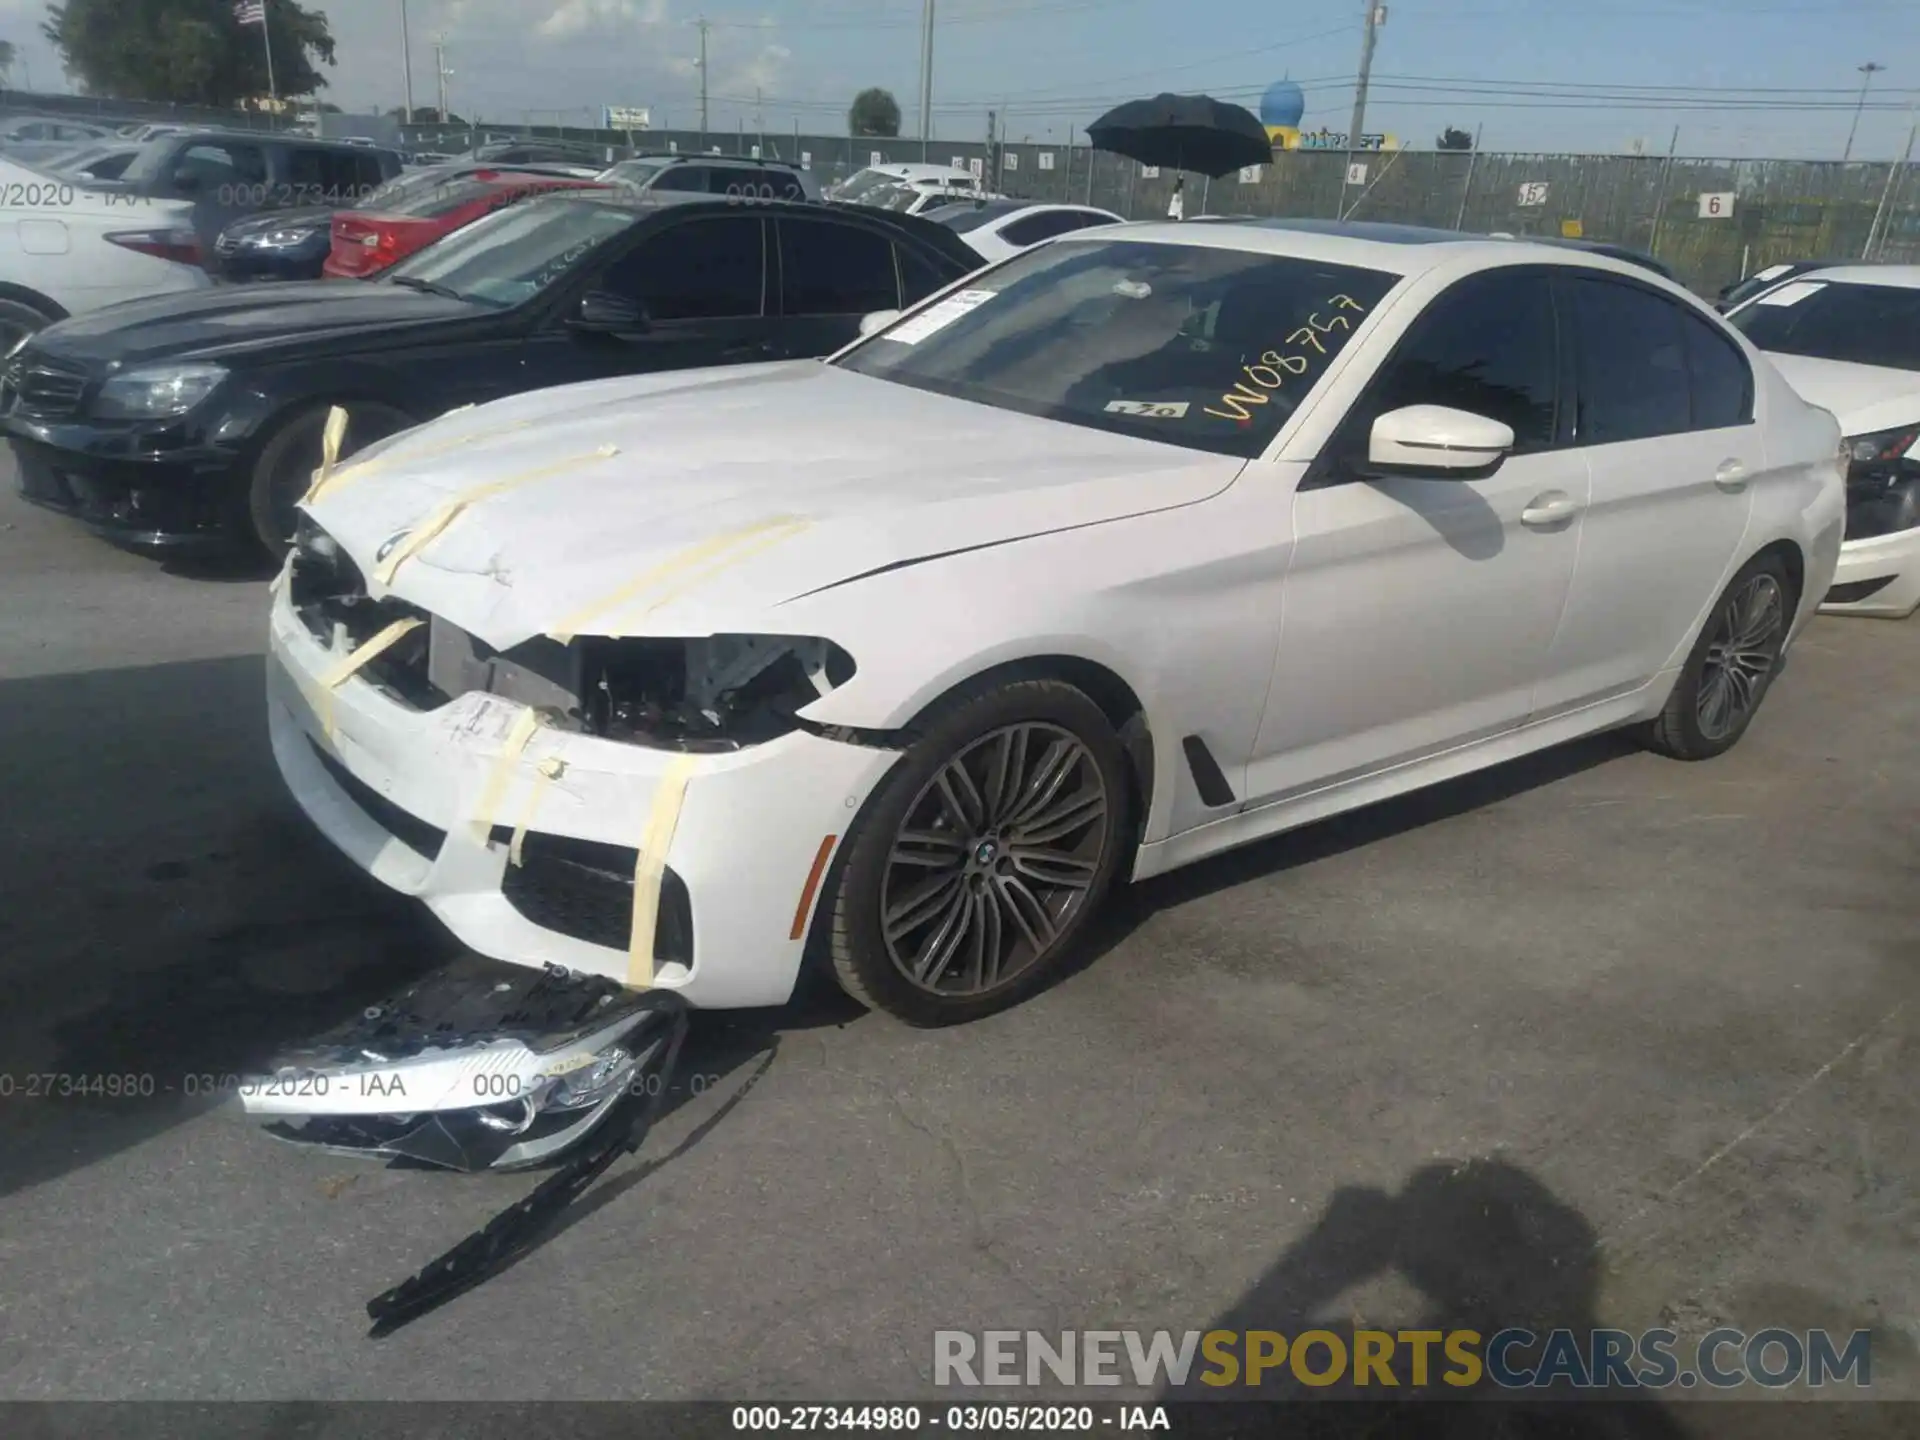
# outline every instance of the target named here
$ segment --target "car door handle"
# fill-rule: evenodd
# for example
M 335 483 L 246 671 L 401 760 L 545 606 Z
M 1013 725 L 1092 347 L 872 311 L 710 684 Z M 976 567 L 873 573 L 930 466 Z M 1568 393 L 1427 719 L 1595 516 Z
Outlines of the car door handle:
M 1715 486 L 1726 493 L 1735 494 L 1745 491 L 1748 481 L 1748 474 L 1746 466 L 1738 460 L 1730 459 L 1723 462 L 1717 470 L 1714 479 Z
M 778 353 L 775 343 L 769 340 L 760 340 L 732 346 L 722 352 L 724 357 L 729 359 L 776 358 Z
M 1546 530 L 1558 528 L 1578 514 L 1580 506 L 1571 496 L 1559 491 L 1548 491 L 1536 496 L 1521 513 L 1522 523 L 1531 529 Z

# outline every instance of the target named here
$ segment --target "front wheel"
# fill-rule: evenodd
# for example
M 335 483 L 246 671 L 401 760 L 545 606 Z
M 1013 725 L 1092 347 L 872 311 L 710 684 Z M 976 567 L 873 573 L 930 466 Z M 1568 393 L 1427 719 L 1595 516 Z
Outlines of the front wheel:
M 831 909 L 831 958 L 836 979 L 852 998 L 913 1025 L 936 1026 L 975 1020 L 1026 998 L 1064 965 L 1114 882 L 1129 833 L 1131 799 L 1123 750 L 1103 711 L 1079 689 L 1055 680 L 1021 680 L 964 691 L 941 704 L 920 726 L 921 737 L 877 789 L 849 838 L 835 889 L 822 903 Z
M 1716 757 L 1733 747 L 1745 732 L 1764 699 L 1780 663 L 1798 597 L 1784 563 L 1774 554 L 1756 557 L 1737 573 L 1712 610 L 1661 714 L 1640 733 L 1647 747 L 1675 759 L 1698 760 Z
M 324 404 L 305 409 L 286 422 L 264 445 L 253 467 L 248 494 L 248 514 L 254 534 L 271 557 L 284 555 L 293 534 L 298 503 L 311 487 L 313 474 L 321 464 L 324 429 L 332 405 Z M 371 402 L 341 402 L 350 417 L 340 449 L 341 460 L 375 441 L 411 426 L 415 422 L 403 412 Z

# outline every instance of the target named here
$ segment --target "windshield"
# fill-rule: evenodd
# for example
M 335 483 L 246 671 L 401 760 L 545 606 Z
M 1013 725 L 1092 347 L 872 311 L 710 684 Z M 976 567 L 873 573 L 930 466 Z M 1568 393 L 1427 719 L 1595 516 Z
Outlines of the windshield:
M 385 213 L 407 213 L 394 208 L 409 204 L 451 183 L 465 172 L 462 167 L 450 166 L 416 171 L 386 182 L 364 196 L 356 208 Z
M 863 198 L 870 192 L 883 186 L 900 184 L 899 178 L 877 169 L 868 169 L 857 173 L 837 189 L 834 198 L 841 200 L 851 200 Z
M 1249 459 L 1259 454 L 1314 386 L 1348 338 L 1398 280 L 1394 275 L 1346 266 L 1235 250 L 1134 241 L 1066 240 L 1018 256 L 870 339 L 837 363 L 849 370 L 991 406 Z
M 636 216 L 625 210 L 582 200 L 547 200 L 502 210 L 464 227 L 388 270 L 389 280 L 416 279 L 457 294 L 460 298 L 502 309 L 524 302 L 548 287 L 588 253 L 633 225 Z
M 663 159 L 622 161 L 605 171 L 598 177 L 604 181 L 619 183 L 635 189 L 645 188 L 671 162 Z
M 1014 212 L 1010 209 L 979 205 L 972 201 L 962 200 L 960 204 L 968 207 L 941 211 L 938 216 L 939 221 L 955 232 L 964 233 L 1005 218 Z
M 1790 280 L 1727 317 L 1758 348 L 1771 352 L 1906 370 L 1920 370 L 1920 288 L 1815 280 Z

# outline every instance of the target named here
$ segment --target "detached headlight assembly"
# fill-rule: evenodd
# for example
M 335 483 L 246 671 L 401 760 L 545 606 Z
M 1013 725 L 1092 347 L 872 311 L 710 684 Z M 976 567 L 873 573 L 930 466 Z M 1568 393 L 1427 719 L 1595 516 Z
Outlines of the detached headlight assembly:
M 94 406 L 95 416 L 106 419 L 165 419 L 186 414 L 207 398 L 227 376 L 224 367 L 211 364 L 178 364 L 135 368 L 112 377 L 104 384 Z

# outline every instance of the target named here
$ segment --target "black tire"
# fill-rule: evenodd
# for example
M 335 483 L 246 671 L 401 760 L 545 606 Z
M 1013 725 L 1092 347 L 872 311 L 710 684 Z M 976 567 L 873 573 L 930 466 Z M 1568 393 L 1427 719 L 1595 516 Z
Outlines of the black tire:
M 920 736 L 869 799 L 849 835 L 821 903 L 834 978 L 853 1000 L 915 1026 L 932 1027 L 976 1020 L 1026 999 L 1062 969 L 1114 883 L 1133 833 L 1127 762 L 1115 731 L 1099 707 L 1080 689 L 1053 679 L 1021 679 L 977 684 L 946 698 L 914 727 Z M 954 764 L 977 776 L 978 825 L 960 826 L 956 785 Z M 882 915 L 891 906 L 896 914 L 926 910 L 926 920 L 890 937 Z M 899 860 L 895 843 L 912 817 L 916 847 L 914 860 Z M 909 950 L 933 973 L 917 981 L 908 974 Z M 933 892 L 954 876 L 951 906 Z M 940 940 L 956 926 L 949 955 L 939 959 Z M 923 892 L 937 910 L 914 899 Z M 1048 778 L 1049 761 L 1061 774 Z
M 277 558 L 285 553 L 293 531 L 297 504 L 311 487 L 313 473 L 320 465 L 324 429 L 332 403 L 301 409 L 277 429 L 261 449 L 252 469 L 247 495 L 248 517 L 253 533 L 270 556 Z M 348 427 L 339 451 L 342 460 L 369 444 L 416 423 L 407 414 L 376 402 L 341 402 L 349 413 Z
M 0 298 L 0 357 L 10 353 L 17 343 L 27 336 L 37 333 L 64 317 L 55 310 L 47 310 L 23 301 L 11 298 Z
M 1646 747 L 1674 759 L 1694 761 L 1717 757 L 1737 743 L 1755 717 L 1779 668 L 1782 649 L 1800 598 L 1787 568 L 1777 554 L 1756 556 L 1735 575 L 1712 609 L 1659 717 L 1639 729 L 1638 738 Z M 1731 703 L 1723 710 L 1714 697 Z

